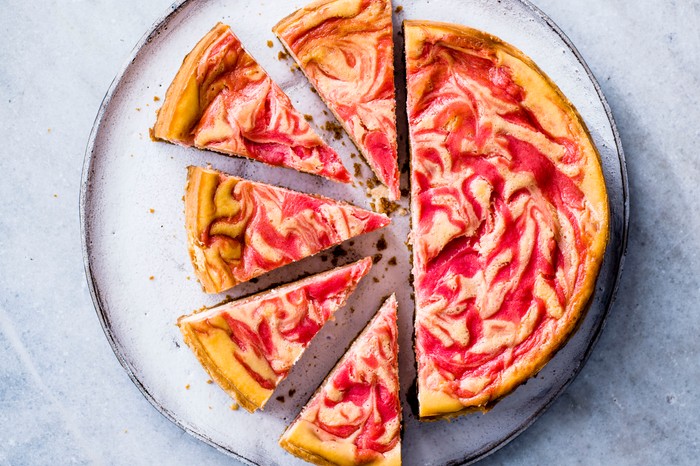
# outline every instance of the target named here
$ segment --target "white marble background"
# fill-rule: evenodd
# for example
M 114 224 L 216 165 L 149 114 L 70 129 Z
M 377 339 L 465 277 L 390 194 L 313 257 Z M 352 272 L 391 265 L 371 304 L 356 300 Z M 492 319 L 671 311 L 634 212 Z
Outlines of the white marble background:
M 168 7 L 170 0 L 50 0 L 42 1 L 0 0 L 0 138 L 5 142 L 0 153 L 0 424 L 0 464 L 237 464 L 234 460 L 193 438 L 165 419 L 146 401 L 117 362 L 98 323 L 85 281 L 80 245 L 78 197 L 84 149 L 93 120 L 106 89 L 140 37 Z M 697 206 L 700 195 L 700 1 L 536 0 L 535 4 L 548 13 L 577 46 L 603 87 L 617 121 L 628 162 L 632 216 L 627 261 L 616 303 L 591 359 L 574 383 L 530 429 L 481 464 L 697 464 L 700 453 L 700 310 L 700 217 Z

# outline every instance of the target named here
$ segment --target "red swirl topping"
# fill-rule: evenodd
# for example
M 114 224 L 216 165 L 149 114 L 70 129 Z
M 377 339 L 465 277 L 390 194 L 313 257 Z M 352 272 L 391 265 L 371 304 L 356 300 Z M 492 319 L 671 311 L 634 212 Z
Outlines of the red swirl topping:
M 227 26 L 219 24 L 202 40 L 187 58 L 168 92 L 164 106 L 159 115 L 155 130 L 156 137 L 182 144 L 247 157 L 273 165 L 287 167 L 347 183 L 351 180 L 337 153 L 320 139 L 301 114 L 295 110 L 289 98 L 272 80 L 258 63 L 244 50 L 240 41 Z
M 290 51 L 320 95 L 344 126 L 381 182 L 388 187 L 392 200 L 400 197 L 397 155 L 391 2 L 387 0 L 322 0 L 313 3 L 282 20 L 273 29 Z
M 361 209 L 348 204 L 317 196 L 313 196 L 225 175 L 213 170 L 190 166 L 186 196 L 186 219 L 191 254 L 196 271 L 207 292 L 219 292 L 263 274 L 271 270 L 312 255 L 355 236 L 386 226 L 390 221 L 388 217 Z
M 465 407 L 481 406 L 507 393 L 545 363 L 573 328 L 591 292 L 607 238 L 607 208 L 598 157 L 577 114 L 552 83 L 520 52 L 478 31 L 441 24 L 408 22 L 406 28 L 408 99 L 408 113 L 412 151 L 412 201 L 415 287 L 416 291 L 416 345 L 420 392 L 445 394 Z M 445 414 L 440 406 L 421 408 L 421 415 Z
M 291 443 L 300 438 L 296 431 L 303 428 L 312 430 L 316 439 L 327 446 L 313 451 L 333 450 L 336 444 L 351 445 L 355 458 L 345 458 L 349 461 L 353 460 L 358 464 L 382 459 L 386 453 L 394 450 L 400 443 L 400 410 L 398 373 L 397 304 L 395 297 L 391 296 L 357 339 L 282 438 L 282 444 Z M 301 449 L 305 449 L 305 445 L 300 444 Z
M 179 326 L 189 325 L 198 336 L 198 340 L 214 360 L 217 352 L 229 352 L 255 382 L 263 389 L 272 390 L 284 379 L 311 340 L 340 307 L 344 305 L 362 277 L 368 273 L 373 263 L 370 257 L 358 262 L 278 288 L 272 291 L 233 302 L 181 319 Z M 218 347 L 212 342 L 212 334 L 224 331 L 231 340 L 228 345 Z M 231 379 L 232 384 L 245 396 L 255 397 L 246 393 L 245 384 Z M 268 393 L 262 404 L 270 397 Z

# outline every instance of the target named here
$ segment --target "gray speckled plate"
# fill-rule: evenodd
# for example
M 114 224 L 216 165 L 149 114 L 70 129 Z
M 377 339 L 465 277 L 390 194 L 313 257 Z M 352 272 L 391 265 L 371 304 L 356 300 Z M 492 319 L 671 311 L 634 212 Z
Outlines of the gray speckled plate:
M 148 133 L 165 92 L 186 53 L 218 20 L 230 24 L 248 50 L 291 97 L 300 112 L 311 114 L 317 127 L 328 121 L 323 105 L 299 72 L 290 71 L 291 62 L 276 59 L 281 47 L 269 29 L 280 19 L 304 4 L 305 0 L 266 0 L 254 2 L 231 0 L 191 0 L 173 6 L 136 47 L 129 62 L 111 86 L 100 109 L 86 151 L 81 198 L 81 217 L 86 271 L 97 312 L 116 355 L 136 385 L 160 412 L 190 433 L 226 453 L 253 464 L 300 464 L 276 444 L 279 436 L 387 294 L 396 290 L 400 306 L 401 381 L 404 412 L 404 463 L 425 465 L 469 462 L 485 456 L 513 438 L 537 418 L 579 372 L 599 334 L 616 289 L 625 250 L 628 215 L 627 186 L 623 154 L 610 111 L 592 75 L 566 37 L 545 15 L 525 1 L 455 0 L 406 2 L 394 18 L 396 32 L 404 18 L 437 20 L 460 23 L 491 32 L 526 52 L 561 88 L 583 116 L 601 154 L 610 200 L 612 217 L 610 241 L 591 307 L 576 334 L 541 372 L 486 414 L 465 415 L 452 422 L 419 423 L 412 413 L 406 398 L 415 375 L 412 346 L 413 303 L 410 296 L 408 252 L 404 244 L 408 231 L 408 216 L 394 215 L 392 226 L 357 239 L 338 263 L 377 253 L 376 243 L 383 235 L 388 245 L 369 277 L 364 279 L 346 307 L 321 332 L 262 413 L 229 410 L 232 401 L 215 385 L 205 383 L 208 377 L 185 346 L 175 325 L 176 317 L 225 298 L 205 295 L 195 280 L 186 249 L 182 197 L 187 165 L 211 163 L 215 168 L 257 180 L 349 201 L 363 207 L 370 207 L 363 186 L 343 186 L 316 177 L 241 159 L 150 141 Z M 332 267 L 329 255 L 321 255 L 284 268 L 235 289 L 232 296 L 247 294 L 310 272 L 318 272 Z M 364 178 L 370 174 L 368 166 L 350 155 L 356 151 L 348 139 L 337 140 L 319 130 L 341 155 L 349 169 L 359 162 Z M 405 118 L 400 118 L 401 162 L 406 160 Z M 399 108 L 403 105 L 405 90 L 398 88 Z M 397 50 L 402 50 L 402 38 L 397 36 Z M 397 258 L 397 266 L 387 264 L 392 256 Z M 404 77 L 399 73 L 396 80 L 400 88 Z

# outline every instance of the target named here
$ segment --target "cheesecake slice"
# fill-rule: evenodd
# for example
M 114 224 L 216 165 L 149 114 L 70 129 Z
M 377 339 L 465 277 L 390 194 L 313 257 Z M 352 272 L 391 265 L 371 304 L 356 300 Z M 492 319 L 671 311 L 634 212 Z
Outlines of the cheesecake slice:
M 387 197 L 392 200 L 400 198 L 397 156 L 396 108 L 394 78 L 394 51 L 392 33 L 392 6 L 390 0 L 321 0 L 312 3 L 286 17 L 274 27 L 273 31 L 287 48 L 318 93 L 341 123 L 378 178 L 388 189 Z
M 357 338 L 295 420 L 281 437 L 280 445 L 294 455 L 306 461 L 320 465 L 401 465 L 401 405 L 399 400 L 397 306 L 396 298 L 393 294 L 385 302 L 376 315 Z
M 244 48 L 228 26 L 219 23 L 205 36 L 185 58 L 167 93 L 153 130 L 154 138 L 186 146 L 191 146 L 254 159 L 271 165 L 282 166 L 325 177 L 338 182 L 349 183 L 351 178 L 337 153 L 316 134 L 304 118 L 293 106 L 289 98 Z
M 391 222 L 387 216 L 364 210 L 343 202 L 293 191 L 224 174 L 212 169 L 190 166 L 185 195 L 185 216 L 189 251 L 196 275 L 206 293 L 219 293 L 282 266 L 315 254 L 353 237 L 385 226 Z
M 335 312 L 344 305 L 360 281 L 369 271 L 372 265 L 372 258 L 365 259 L 258 294 L 179 318 L 178 324 L 185 341 L 214 381 L 247 410 L 251 412 L 264 407 L 278 385 L 286 376 L 314 337 L 328 320 L 333 318 Z

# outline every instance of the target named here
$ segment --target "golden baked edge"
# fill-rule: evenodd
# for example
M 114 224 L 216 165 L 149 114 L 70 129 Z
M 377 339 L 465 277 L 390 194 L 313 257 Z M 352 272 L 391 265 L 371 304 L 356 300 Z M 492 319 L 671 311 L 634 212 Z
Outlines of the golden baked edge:
M 321 466 L 337 466 L 354 465 L 357 463 L 343 461 L 343 458 L 339 457 L 338 452 L 325 447 L 323 442 L 316 442 L 313 447 L 315 451 L 302 448 L 298 445 L 300 438 L 308 434 L 301 433 L 297 430 L 284 435 L 279 442 L 280 446 L 288 451 L 295 456 L 307 462 Z M 400 442 L 390 451 L 385 454 L 381 460 L 362 464 L 366 466 L 401 466 Z M 338 461 L 330 461 L 328 458 L 336 457 Z
M 227 265 L 222 261 L 217 266 L 208 262 L 205 251 L 206 247 L 201 241 L 198 235 L 200 230 L 199 219 L 201 190 L 203 186 L 203 177 L 215 173 L 216 178 L 220 177 L 221 173 L 195 166 L 189 166 L 185 191 L 185 225 L 189 255 L 196 275 L 206 293 L 212 294 L 221 292 L 236 286 L 239 282 L 228 269 Z M 216 276 L 211 275 L 216 271 Z
M 199 340 L 195 332 L 189 324 L 183 320 L 190 316 L 183 316 L 178 319 L 177 324 L 183 336 L 184 342 L 189 346 L 204 369 L 217 384 L 230 396 L 249 412 L 253 412 L 261 408 L 264 403 L 260 405 L 252 401 L 236 387 L 235 383 L 223 374 L 219 370 L 212 360 L 210 356 Z M 246 376 L 245 369 L 239 365 L 239 367 L 231 367 L 232 370 Z M 271 397 L 272 391 L 265 390 L 265 393 L 259 393 L 259 396 Z
M 206 51 L 215 41 L 229 30 L 228 26 L 219 22 L 207 33 L 185 57 L 174 79 L 167 90 L 163 106 L 158 110 L 156 123 L 153 129 L 153 135 L 155 139 L 167 141 L 178 144 L 191 145 L 191 137 L 189 133 L 192 127 L 199 121 L 202 111 L 199 100 L 199 85 L 196 79 L 196 70 L 201 58 Z

